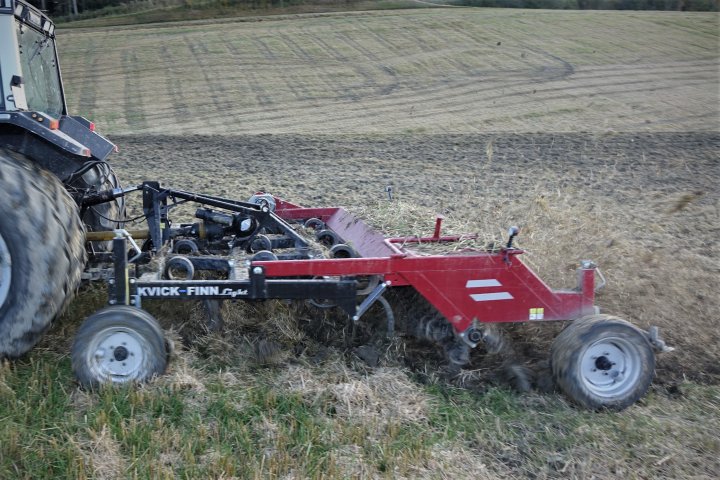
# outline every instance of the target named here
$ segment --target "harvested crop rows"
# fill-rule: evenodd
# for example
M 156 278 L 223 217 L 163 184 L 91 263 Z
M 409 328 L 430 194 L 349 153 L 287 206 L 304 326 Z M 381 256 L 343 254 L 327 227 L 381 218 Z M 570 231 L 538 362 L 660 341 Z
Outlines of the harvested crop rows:
M 107 133 L 200 134 L 257 133 L 428 133 L 620 131 L 716 131 L 718 122 L 718 19 L 714 14 L 639 12 L 575 12 L 465 9 L 422 10 L 268 18 L 263 21 L 218 23 L 206 22 L 61 32 L 64 72 L 72 109 L 94 118 Z

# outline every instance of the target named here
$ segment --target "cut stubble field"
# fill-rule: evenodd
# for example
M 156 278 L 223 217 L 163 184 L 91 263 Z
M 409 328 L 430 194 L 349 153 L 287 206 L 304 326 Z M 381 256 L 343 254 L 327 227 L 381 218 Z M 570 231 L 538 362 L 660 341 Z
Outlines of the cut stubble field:
M 262 21 L 213 23 L 208 21 L 177 24 L 67 31 L 59 38 L 71 109 L 94 119 L 109 134 L 203 134 L 309 133 L 316 134 L 432 133 L 626 131 L 716 131 L 718 127 L 718 17 L 711 13 L 534 11 L 481 9 L 420 10 L 266 18 Z
M 71 110 L 91 117 L 121 148 L 111 162 L 126 185 L 154 178 L 168 185 L 242 199 L 261 189 L 307 206 L 345 205 L 387 234 L 431 234 L 435 214 L 444 214 L 447 233 L 479 232 L 483 241 L 500 240 L 509 225 L 519 225 L 523 260 L 554 288 L 573 288 L 579 260 L 596 260 L 608 281 L 596 300 L 601 309 L 645 328 L 656 324 L 675 352 L 658 356 L 656 380 L 647 398 L 622 413 L 581 412 L 553 392 L 512 393 L 494 367 L 503 362 L 479 347 L 460 376 L 445 373 L 441 352 L 402 335 L 387 343 L 362 324 L 351 348 L 343 348 L 347 333 L 342 315 L 281 302 L 224 305 L 225 331 L 205 333 L 199 306 L 147 303 L 177 344 L 168 374 L 146 386 L 83 392 L 73 383 L 66 355 L 79 322 L 106 300 L 102 288 L 86 287 L 39 346 L 24 360 L 0 367 L 0 450 L 0 476 L 36 477 L 47 472 L 66 477 L 251 478 L 713 478 L 720 469 L 720 368 L 717 281 L 720 276 L 720 135 L 718 15 L 650 12 L 563 12 L 458 8 L 317 15 L 59 31 L 61 59 Z M 519 360 L 536 373 L 562 323 L 507 326 Z M 377 367 L 368 366 L 356 348 L 365 342 L 381 354 Z M 366 321 L 372 326 L 383 317 L 372 310 Z M 393 185 L 394 201 L 387 200 L 385 186 Z

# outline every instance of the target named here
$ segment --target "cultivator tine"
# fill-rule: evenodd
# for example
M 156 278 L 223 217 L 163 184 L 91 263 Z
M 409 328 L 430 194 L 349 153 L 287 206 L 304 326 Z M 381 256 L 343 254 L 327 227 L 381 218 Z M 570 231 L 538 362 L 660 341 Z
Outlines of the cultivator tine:
M 672 352 L 676 348 L 666 345 L 665 341 L 660 338 L 659 334 L 659 330 L 657 326 L 651 326 L 647 333 L 648 339 L 651 344 L 656 351 L 660 353 L 665 353 Z
M 495 325 L 487 324 L 483 324 L 479 329 L 483 343 L 490 354 L 497 354 L 503 352 L 513 352 L 514 350 L 511 344 L 508 340 L 499 330 Z
M 388 282 L 384 282 L 377 285 L 373 291 L 368 295 L 358 307 L 356 314 L 352 318 L 353 322 L 357 322 L 362 316 L 381 296 L 385 290 L 388 286 Z
M 217 332 L 221 331 L 224 325 L 224 319 L 221 312 L 222 304 L 221 300 L 204 299 L 203 306 L 207 314 L 207 328 L 209 332 Z

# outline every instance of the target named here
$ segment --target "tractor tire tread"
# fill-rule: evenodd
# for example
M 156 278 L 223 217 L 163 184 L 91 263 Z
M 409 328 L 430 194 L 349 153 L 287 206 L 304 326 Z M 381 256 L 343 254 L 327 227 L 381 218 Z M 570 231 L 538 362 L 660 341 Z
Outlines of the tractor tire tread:
M 14 266 L 9 295 L 0 307 L 0 357 L 17 358 L 32 348 L 51 324 L 65 309 L 79 285 L 86 258 L 84 246 L 84 228 L 79 218 L 77 206 L 59 180 L 21 155 L 5 149 L 0 149 L 0 204 L 3 208 L 0 230 L 10 250 Z

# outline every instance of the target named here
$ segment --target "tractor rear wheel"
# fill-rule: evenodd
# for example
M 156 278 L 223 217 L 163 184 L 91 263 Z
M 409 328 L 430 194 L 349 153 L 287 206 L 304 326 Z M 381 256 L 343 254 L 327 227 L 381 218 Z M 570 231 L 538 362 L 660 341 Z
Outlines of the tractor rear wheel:
M 655 356 L 646 334 L 628 322 L 618 318 L 605 315 L 592 315 L 575 321 L 562 331 L 554 341 L 551 352 L 551 366 L 555 380 L 564 393 L 573 401 L 587 408 L 595 410 L 603 409 L 621 410 L 633 404 L 646 393 L 652 381 L 655 365 Z
M 147 312 L 138 308 L 118 305 L 105 308 L 88 317 L 78 330 L 72 349 L 71 357 L 72 367 L 76 377 L 83 387 L 94 388 L 106 383 L 116 383 L 143 382 L 163 373 L 168 363 L 168 349 L 163 332 L 155 319 Z
M 31 349 L 73 296 L 85 264 L 84 231 L 75 203 L 56 177 L 38 167 L 21 155 L 4 149 L 0 150 L 0 357 L 16 358 Z
M 88 231 L 109 231 L 124 227 L 124 222 L 126 218 L 126 210 L 124 198 L 120 197 L 111 201 L 90 207 L 82 214 L 82 220 Z M 97 163 L 94 167 L 89 169 L 81 176 L 72 180 L 67 184 L 70 191 L 77 190 L 91 193 L 120 188 L 120 183 L 115 173 L 107 163 Z M 89 242 L 94 252 L 110 252 L 112 248 L 112 241 L 104 242 Z

